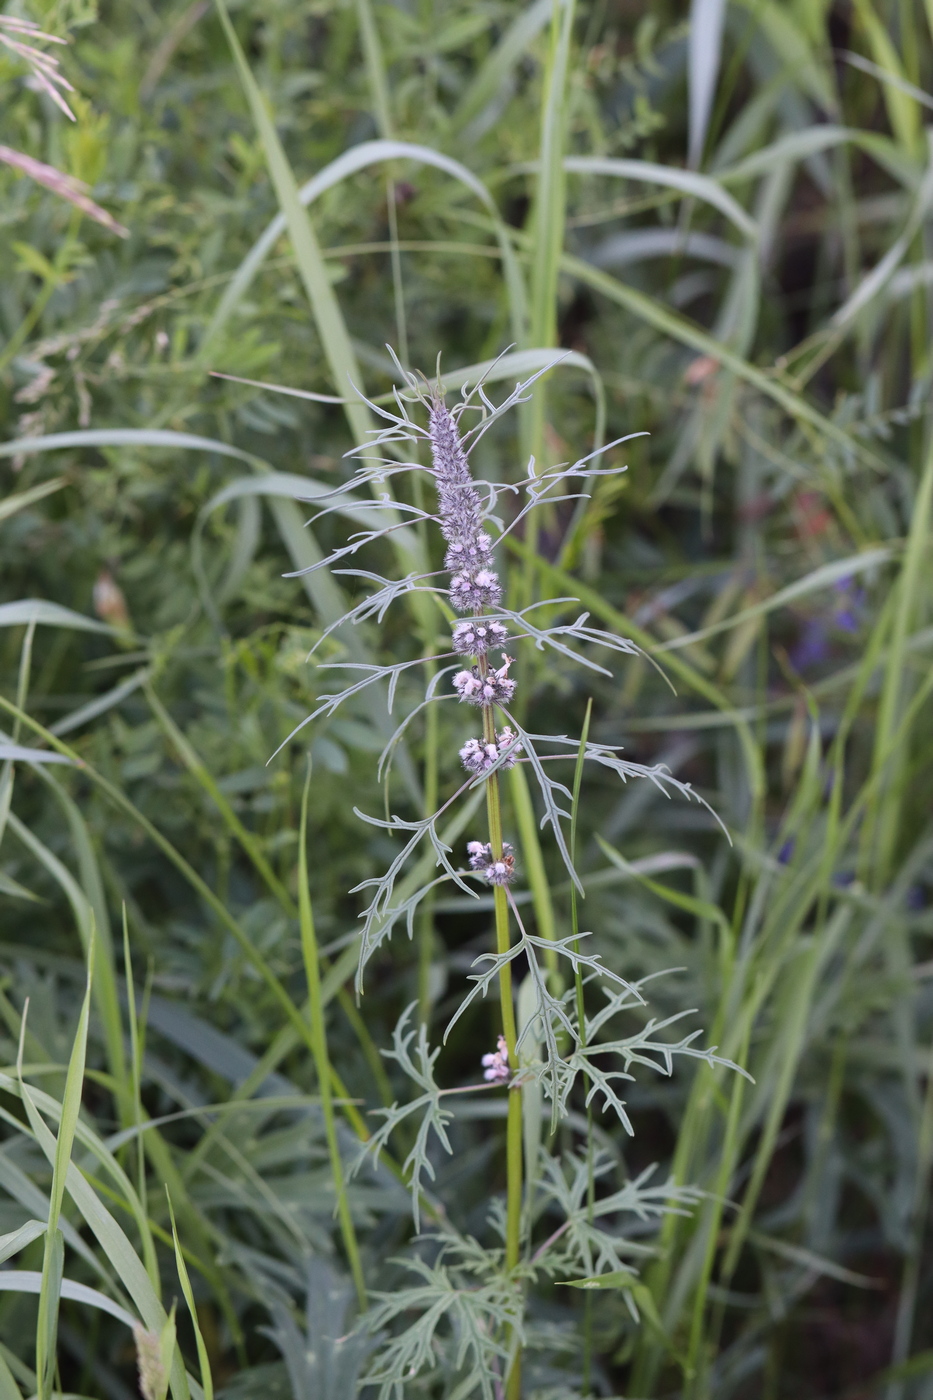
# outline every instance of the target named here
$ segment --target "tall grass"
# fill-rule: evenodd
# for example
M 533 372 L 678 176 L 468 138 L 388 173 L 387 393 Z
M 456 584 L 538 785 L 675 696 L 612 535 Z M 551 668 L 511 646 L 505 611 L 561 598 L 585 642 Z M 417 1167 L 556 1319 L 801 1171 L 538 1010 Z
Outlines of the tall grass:
M 933 1152 L 930 1052 L 930 391 L 931 15 L 917 0 L 626 7 L 560 3 L 410 6 L 87 6 L 70 1 L 31 16 L 63 38 L 75 125 L 28 85 L 15 53 L 0 53 L 8 146 L 87 183 L 96 205 L 131 231 L 124 241 L 56 193 L 6 169 L 3 388 L 0 745 L 0 896 L 3 902 L 0 1394 L 128 1396 L 140 1361 L 144 1395 L 344 1397 L 377 1376 L 377 1394 L 462 1398 L 483 1392 L 482 1346 L 523 1346 L 523 1395 L 920 1397 L 933 1393 L 927 1201 Z M 492 1005 L 476 1000 L 430 1060 L 493 933 L 494 904 L 441 884 L 422 904 L 413 935 L 379 947 L 357 999 L 359 884 L 382 874 L 401 843 L 352 811 L 420 820 L 451 790 L 459 719 L 415 715 L 380 773 L 379 754 L 424 693 L 401 683 L 392 717 L 374 687 L 285 740 L 334 687 L 315 659 L 378 666 L 439 653 L 446 624 L 417 594 L 382 627 L 338 625 L 367 589 L 324 561 L 375 514 L 360 497 L 306 525 L 328 500 L 398 375 L 385 343 L 456 391 L 489 368 L 492 396 L 548 367 L 531 402 L 489 431 L 472 460 L 479 477 L 517 482 L 634 432 L 651 434 L 607 451 L 585 499 L 552 504 L 499 552 L 512 598 L 578 598 L 594 624 L 642 648 L 614 677 L 549 671 L 546 655 L 526 646 L 520 668 L 523 726 L 607 745 L 693 784 L 725 824 L 642 783 L 573 782 L 572 842 L 583 898 L 569 878 L 525 765 L 502 779 L 503 818 L 519 851 L 518 911 L 531 934 L 593 943 L 610 973 L 649 988 L 653 1014 L 689 1018 L 749 1079 L 717 1063 L 634 1064 L 622 1096 L 633 1133 L 578 1092 L 557 1132 L 527 1062 L 522 1098 L 524 1316 L 490 1260 L 507 1179 L 502 1092 L 438 1097 L 452 1156 L 433 1141 L 411 1216 L 412 1119 L 399 1117 L 378 1164 L 348 1171 L 422 1073 L 426 1094 L 475 1082 L 500 1025 Z M 434 548 L 423 524 L 402 516 L 434 505 L 403 482 L 380 505 L 379 573 L 425 571 Z M 438 832 L 457 851 L 473 833 L 484 792 L 477 788 Z M 554 1234 L 590 1264 L 545 1278 L 538 1253 Z M 597 994 L 548 959 L 548 987 L 572 1008 Z M 395 898 L 408 901 L 437 874 L 431 852 L 400 875 Z M 528 1063 L 543 1058 L 527 988 L 515 1006 Z M 441 1320 L 433 1339 L 414 1328 L 413 1276 Z M 415 1003 L 426 1040 L 408 1039 L 402 1012 Z M 477 1253 L 437 1256 L 451 1231 Z

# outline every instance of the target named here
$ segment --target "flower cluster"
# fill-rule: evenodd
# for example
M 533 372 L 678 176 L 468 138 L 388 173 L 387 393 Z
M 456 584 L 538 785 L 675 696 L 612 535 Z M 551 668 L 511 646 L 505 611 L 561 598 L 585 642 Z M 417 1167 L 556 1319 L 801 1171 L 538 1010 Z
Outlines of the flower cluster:
M 490 769 L 503 755 L 508 754 L 501 766 L 505 768 L 512 768 L 522 747 L 512 730 L 507 726 L 497 734 L 495 742 L 487 742 L 474 738 L 467 741 L 458 753 L 464 767 L 468 772 L 478 775 Z
M 475 611 L 498 607 L 501 602 L 501 587 L 497 573 L 486 568 L 475 571 L 470 569 L 452 576 L 450 587 L 450 596 L 453 606 L 460 612 Z
M 483 706 L 506 703 L 512 699 L 517 683 L 507 675 L 512 658 L 504 656 L 502 666 L 498 669 L 487 669 L 484 673 L 476 667 L 458 672 L 453 676 L 453 683 L 460 700 Z
M 508 1060 L 508 1049 L 504 1036 L 499 1034 L 496 1051 L 483 1055 L 481 1063 L 484 1067 L 484 1078 L 487 1082 L 498 1083 L 507 1083 L 511 1073 Z
M 482 529 L 483 511 L 481 500 L 473 482 L 466 453 L 461 442 L 455 418 L 438 392 L 433 399 L 429 413 L 429 435 L 431 441 L 433 472 L 438 492 L 441 529 L 447 544 L 445 567 L 453 573 L 450 586 L 450 600 L 457 611 L 468 612 L 497 607 L 501 600 L 501 586 L 497 574 L 490 568 L 492 541 Z
M 510 884 L 514 876 L 515 866 L 513 848 L 509 843 L 503 842 L 501 859 L 496 858 L 490 844 L 472 841 L 467 844 L 470 868 L 483 876 L 489 884 L 504 886 Z
M 462 655 L 484 655 L 489 650 L 500 646 L 508 639 L 508 630 L 505 625 L 495 620 L 479 619 L 458 622 L 453 628 L 453 648 L 456 653 Z
M 428 419 L 433 471 L 438 494 L 440 528 L 447 543 L 444 566 L 452 572 L 449 597 L 459 612 L 473 612 L 473 618 L 454 624 L 453 647 L 455 654 L 474 657 L 475 665 L 455 673 L 452 684 L 460 700 L 486 708 L 483 739 L 468 739 L 459 752 L 464 767 L 470 774 L 482 775 L 503 758 L 502 767 L 512 767 L 521 746 L 509 726 L 497 734 L 492 727 L 489 707 L 511 701 L 517 684 L 508 674 L 512 659 L 503 652 L 500 668 L 492 667 L 487 654 L 507 642 L 508 628 L 501 622 L 481 615 L 500 606 L 502 591 L 498 575 L 492 568 L 492 541 L 482 529 L 483 507 L 470 472 L 468 458 L 458 431 L 456 413 L 449 412 L 438 389 L 432 401 Z M 513 848 L 505 842 L 498 857 L 490 844 L 472 840 L 467 846 L 470 868 L 496 887 L 510 884 L 514 874 Z M 487 1079 L 502 1083 L 510 1077 L 504 1041 L 500 1038 L 497 1054 L 484 1057 Z
M 492 541 L 486 533 L 480 531 L 469 541 L 457 540 L 449 544 L 445 557 L 445 567 L 453 573 L 485 568 L 491 560 Z

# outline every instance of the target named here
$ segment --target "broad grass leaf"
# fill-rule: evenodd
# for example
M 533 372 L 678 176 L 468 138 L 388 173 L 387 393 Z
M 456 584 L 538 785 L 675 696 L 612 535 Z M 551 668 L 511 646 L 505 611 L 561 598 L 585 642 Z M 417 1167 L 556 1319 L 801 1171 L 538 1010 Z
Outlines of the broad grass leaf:
M 724 0 L 691 0 L 688 57 L 688 103 L 689 125 L 688 160 L 691 167 L 696 168 L 701 164 L 716 87 L 722 52 L 722 42 L 726 5 Z
M 41 599 L 26 599 L 0 605 L 0 628 L 28 625 L 34 623 L 112 635 L 116 630 L 106 624 L 85 616 L 61 605 Z
M 678 190 L 681 194 L 700 200 L 721 212 L 745 239 L 752 241 L 757 237 L 757 225 L 735 198 L 728 193 L 717 180 L 695 172 L 635 159 L 604 157 L 574 157 L 565 158 L 564 166 L 569 173 L 599 175 L 659 185 Z
M 35 749 L 16 744 L 0 742 L 0 761 L 15 761 L 39 764 L 64 764 L 72 767 L 72 760 L 65 756 L 52 751 Z
M 132 1329 L 137 1324 L 137 1319 L 108 1296 L 89 1286 L 67 1278 L 62 1278 L 60 1289 L 60 1297 L 92 1307 L 108 1314 Z M 38 1271 L 17 1269 L 0 1271 L 0 1292 L 39 1294 L 42 1286 L 42 1274 Z

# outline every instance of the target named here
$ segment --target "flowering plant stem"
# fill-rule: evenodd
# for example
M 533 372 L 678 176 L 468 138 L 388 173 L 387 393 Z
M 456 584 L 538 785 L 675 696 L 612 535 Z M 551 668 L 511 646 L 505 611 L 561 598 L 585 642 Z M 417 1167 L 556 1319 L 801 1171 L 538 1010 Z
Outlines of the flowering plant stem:
M 521 1235 L 522 1174 L 522 1117 L 520 1088 L 511 1087 L 508 1092 L 506 1157 L 507 1183 L 505 1260 L 506 1272 L 514 1271 L 519 1262 Z M 508 1064 L 517 1067 L 517 1035 L 512 990 L 511 963 L 503 963 L 499 973 L 502 1026 L 508 1054 Z M 497 770 L 487 779 L 486 790 L 490 844 L 494 860 L 502 860 L 503 846 L 499 774 Z M 508 898 L 505 886 L 497 885 L 493 887 L 497 948 L 500 957 L 510 950 Z M 507 1400 L 519 1400 L 521 1393 L 521 1357 L 516 1353 L 507 1381 Z M 483 710 L 484 742 L 495 744 L 496 739 L 493 709 L 488 707 Z M 485 670 L 486 657 L 479 657 L 480 673 Z
M 419 925 L 418 970 L 418 999 L 420 1019 L 427 1024 L 430 1017 L 431 1003 L 430 975 L 434 944 L 434 898 L 432 890 L 425 898 L 421 907 Z M 437 706 L 428 706 L 426 714 L 425 752 L 423 781 L 425 814 L 429 815 L 436 810 L 439 799 L 439 736 Z M 436 670 L 435 663 L 429 661 L 426 671 L 426 678 L 429 682 Z
M 577 825 L 584 762 L 592 712 L 592 697 L 587 704 L 575 769 L 572 794 L 570 840 L 571 861 L 575 861 Z M 588 1291 L 584 1298 L 584 1323 L 582 1389 L 584 1395 L 590 1395 L 593 1345 L 593 1313 L 592 1296 Z M 592 1101 L 586 1103 L 587 1127 L 586 1141 L 587 1155 L 587 1222 L 591 1227 L 594 1219 L 595 1185 L 593 1137 L 593 1114 Z M 587 1043 L 587 1032 L 582 968 L 577 964 L 575 968 L 575 996 L 580 1048 L 585 1050 Z M 577 888 L 572 880 L 570 884 L 571 923 L 575 952 L 579 953 L 579 920 Z

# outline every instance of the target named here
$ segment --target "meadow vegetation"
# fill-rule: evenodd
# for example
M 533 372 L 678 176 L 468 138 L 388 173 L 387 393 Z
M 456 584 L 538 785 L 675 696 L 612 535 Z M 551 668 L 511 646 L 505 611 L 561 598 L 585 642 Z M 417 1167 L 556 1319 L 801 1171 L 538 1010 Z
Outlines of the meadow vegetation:
M 0 533 L 0 1398 L 300 1400 L 569 1400 L 590 1395 L 725 1400 L 933 1397 L 933 1271 L 928 1214 L 933 1145 L 931 382 L 933 378 L 933 7 L 928 0 L 384 0 L 29 0 L 1 26 Z M 481 644 L 452 688 L 450 581 L 437 516 L 438 375 L 451 408 L 473 390 L 471 468 L 506 602 L 487 581 L 483 604 L 522 638 L 498 688 L 512 728 L 455 701 L 489 678 Z M 40 23 L 70 92 L 20 50 L 24 19 Z

